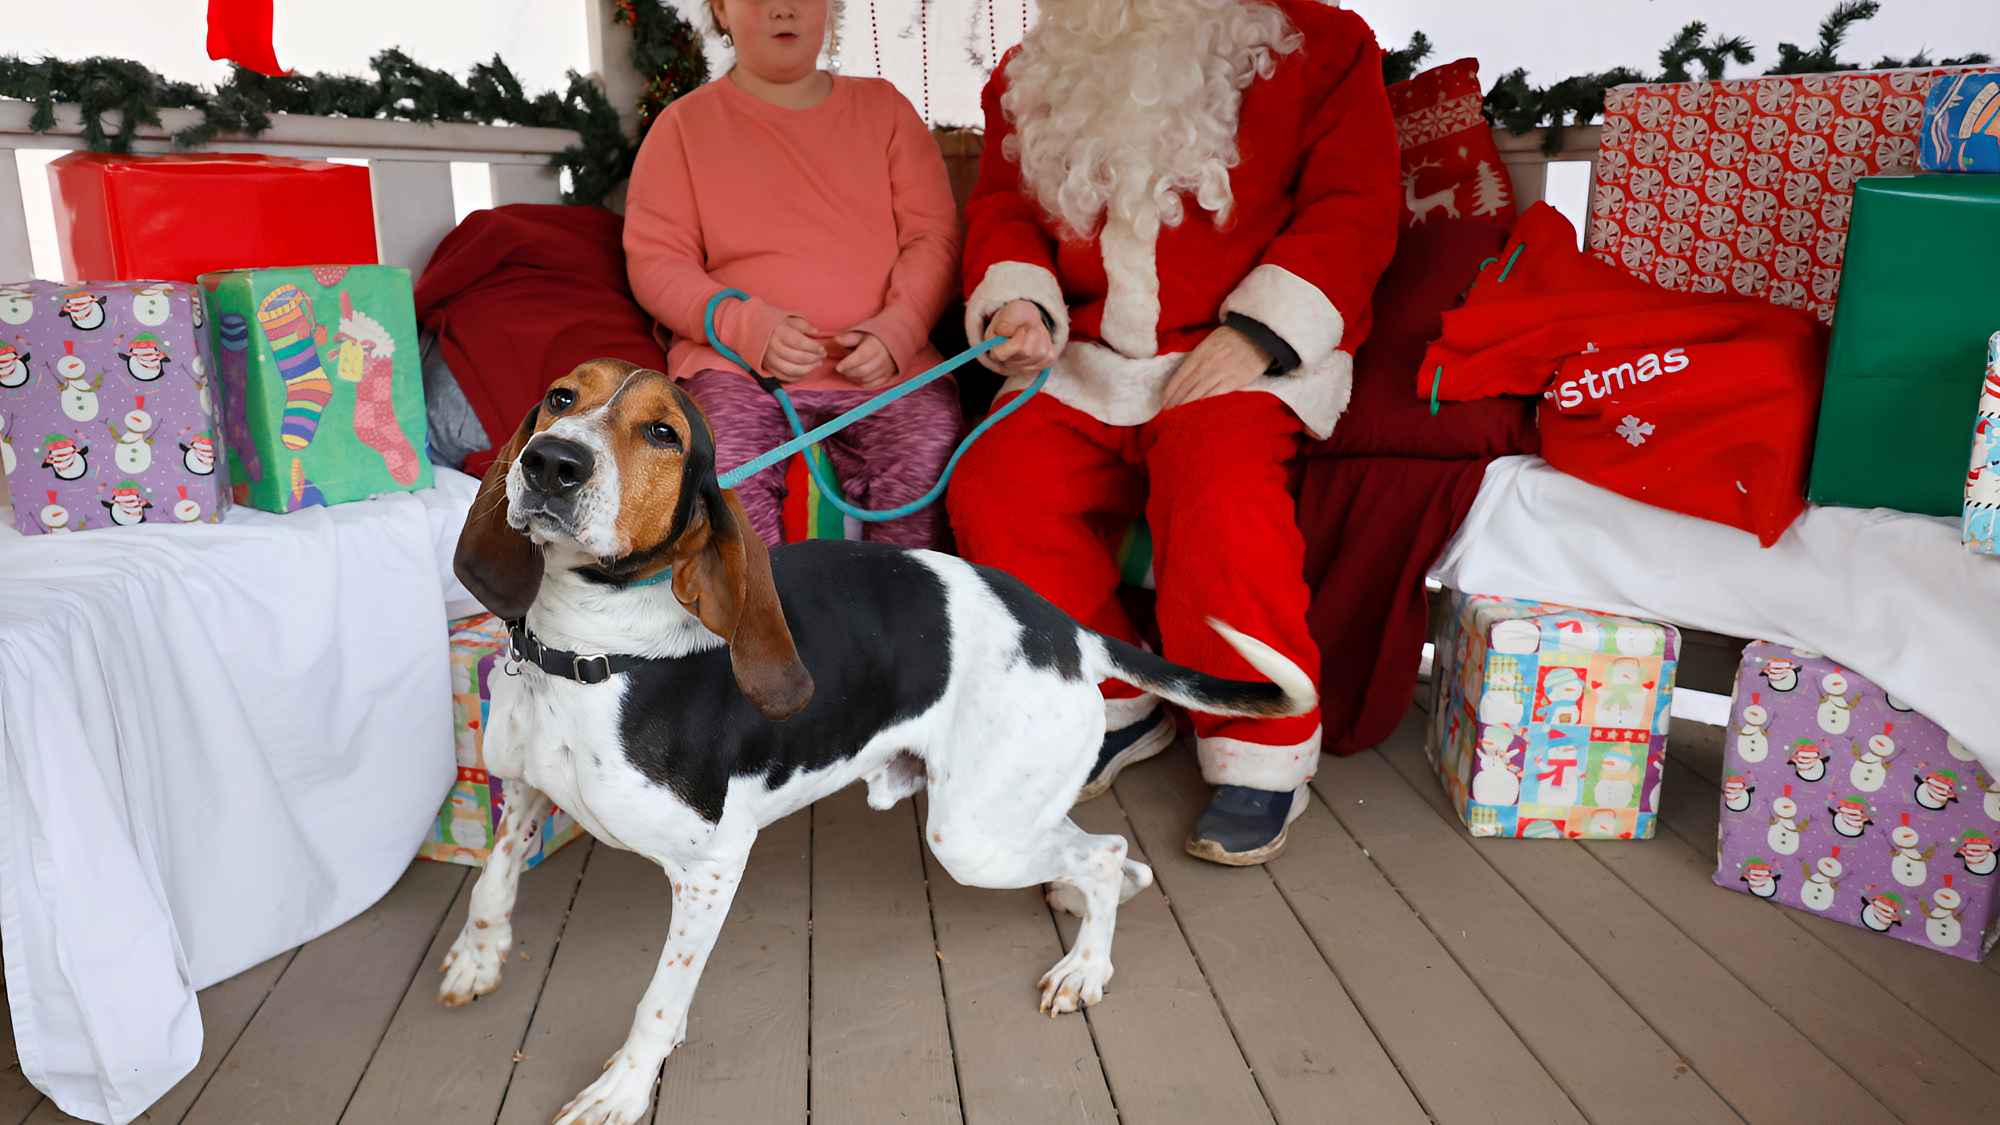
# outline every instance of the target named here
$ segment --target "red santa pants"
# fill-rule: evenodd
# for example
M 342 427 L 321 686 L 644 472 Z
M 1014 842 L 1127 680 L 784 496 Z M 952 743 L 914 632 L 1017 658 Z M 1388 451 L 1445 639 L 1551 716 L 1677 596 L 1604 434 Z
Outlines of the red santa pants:
M 948 508 L 961 552 L 969 559 L 1016 575 L 1091 630 L 1136 643 L 1137 635 L 1115 594 L 1120 581 L 1114 550 L 1136 516 L 1144 514 L 1152 534 L 1163 656 L 1203 672 L 1238 679 L 1259 677 L 1205 622 L 1212 616 L 1272 646 L 1312 675 L 1321 663 L 1305 624 L 1309 593 L 1303 578 L 1304 542 L 1297 526 L 1288 470 L 1304 429 L 1289 407 L 1267 392 L 1237 392 L 1184 405 L 1137 427 L 1110 426 L 1043 394 L 989 432 L 962 459 L 949 491 Z M 1194 715 L 1203 775 L 1209 782 L 1283 791 L 1304 783 L 1316 770 L 1321 738 L 1318 710 L 1302 716 L 1261 721 Z M 1108 726 L 1118 727 L 1142 717 L 1158 704 L 1124 683 L 1106 683 Z

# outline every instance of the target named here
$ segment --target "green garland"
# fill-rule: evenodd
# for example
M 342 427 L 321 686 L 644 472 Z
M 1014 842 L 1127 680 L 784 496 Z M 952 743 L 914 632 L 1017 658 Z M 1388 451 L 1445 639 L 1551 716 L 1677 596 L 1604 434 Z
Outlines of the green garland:
M 1660 72 L 1650 74 L 1627 66 L 1569 78 L 1546 87 L 1531 86 L 1523 69 L 1504 74 L 1484 98 L 1487 119 L 1517 134 L 1545 127 L 1544 149 L 1551 154 L 1560 150 L 1565 126 L 1586 124 L 1602 115 L 1606 91 L 1620 85 L 1644 82 L 1682 82 L 1692 80 L 1697 63 L 1702 77 L 1711 80 L 1723 79 L 1730 64 L 1748 66 L 1756 60 L 1754 48 L 1742 37 L 1709 37 L 1706 24 L 1696 21 L 1685 25 L 1659 54 Z M 1816 43 L 1808 49 L 1788 42 L 1778 45 L 1778 64 L 1763 73 L 1773 76 L 1912 67 L 1976 65 L 1991 62 L 1991 56 L 1978 52 L 1933 61 L 1925 51 L 1906 59 L 1886 57 L 1868 65 L 1840 60 L 1839 53 L 1851 28 L 1878 15 L 1880 0 L 1842 0 L 1819 25 Z M 1419 33 L 1403 51 L 1385 53 L 1385 74 L 1406 74 L 1429 54 L 1429 42 Z
M 617 111 L 597 84 L 572 71 L 565 91 L 527 96 L 518 79 L 500 58 L 473 67 L 464 82 L 447 72 L 418 64 L 399 49 L 388 49 L 372 58 L 373 78 L 323 74 L 270 77 L 239 67 L 215 90 L 166 79 L 134 60 L 94 56 L 77 62 L 0 56 L 0 98 L 34 103 L 30 129 L 42 133 L 54 128 L 57 103 L 73 103 L 80 108 L 84 143 L 93 151 L 128 152 L 140 127 L 161 125 L 160 110 L 174 108 L 198 110 L 202 120 L 172 137 L 176 147 L 196 148 L 225 133 L 256 137 L 271 127 L 271 115 L 281 113 L 421 122 L 496 123 L 575 130 L 581 140 L 550 159 L 550 166 L 571 173 L 567 203 L 600 203 L 630 174 L 638 141 L 624 134 Z M 670 6 L 622 0 L 613 18 L 633 28 L 632 63 L 639 73 L 652 75 L 638 106 L 642 134 L 661 106 L 706 81 L 706 66 L 697 34 Z M 106 130 L 106 114 L 119 115 L 116 131 Z

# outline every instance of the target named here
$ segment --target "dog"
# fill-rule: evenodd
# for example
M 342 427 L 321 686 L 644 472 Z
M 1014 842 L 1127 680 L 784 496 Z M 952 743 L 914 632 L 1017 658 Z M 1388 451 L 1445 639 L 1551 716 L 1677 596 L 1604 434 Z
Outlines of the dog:
M 1153 881 L 1119 836 L 1087 834 L 1068 818 L 1105 733 L 1100 680 L 1120 678 L 1191 710 L 1245 717 L 1301 714 L 1317 704 L 1310 677 L 1270 647 L 1212 620 L 1211 624 L 1266 682 L 1223 680 L 1174 665 L 1139 648 L 1086 631 L 1014 578 L 940 553 L 827 540 L 766 551 L 735 496 L 717 482 L 713 436 L 697 405 L 664 374 L 615 360 L 591 360 L 553 383 L 487 471 L 456 549 L 455 574 L 513 632 L 513 653 L 492 682 L 484 755 L 489 772 L 509 782 L 498 842 L 473 889 L 466 922 L 444 961 L 440 1002 L 455 1007 L 496 989 L 512 938 L 510 916 L 527 847 L 554 801 L 602 843 L 641 854 L 667 871 L 674 909 L 661 957 L 625 1040 L 600 1077 L 556 1115 L 557 1125 L 623 1125 L 643 1118 L 662 1062 L 684 1038 L 689 1005 L 760 828 L 860 780 L 876 810 L 927 789 L 926 842 L 943 868 L 962 884 L 996 889 L 1047 885 L 1051 903 L 1083 918 L 1073 946 L 1040 980 L 1040 1007 L 1053 1017 L 1099 1001 L 1113 972 L 1110 954 L 1116 908 Z

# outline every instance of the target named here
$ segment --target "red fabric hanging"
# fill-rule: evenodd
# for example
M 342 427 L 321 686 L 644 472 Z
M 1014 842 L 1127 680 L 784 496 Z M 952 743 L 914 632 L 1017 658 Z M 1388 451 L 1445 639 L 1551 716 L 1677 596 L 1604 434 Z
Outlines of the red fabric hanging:
M 270 76 L 281 76 L 289 73 L 277 60 L 273 42 L 274 0 L 209 0 L 207 22 L 207 51 L 211 59 L 231 61 L 248 69 Z

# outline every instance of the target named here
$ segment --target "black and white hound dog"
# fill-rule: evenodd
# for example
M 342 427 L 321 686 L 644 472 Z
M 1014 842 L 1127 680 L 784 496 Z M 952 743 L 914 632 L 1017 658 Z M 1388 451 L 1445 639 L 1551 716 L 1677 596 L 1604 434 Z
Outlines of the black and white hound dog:
M 1309 677 L 1276 651 L 1217 622 L 1214 626 L 1268 682 L 1233 682 L 1199 674 L 1082 628 L 1013 578 L 945 555 L 845 542 L 806 542 L 767 554 L 736 499 L 716 483 L 712 435 L 694 403 L 661 373 L 600 359 L 556 380 L 487 473 L 457 548 L 456 572 L 468 588 L 515 629 L 513 662 L 493 679 L 484 750 L 488 770 L 511 783 L 498 842 L 473 891 L 467 922 L 444 962 L 440 1001 L 454 1007 L 496 989 L 511 940 L 510 918 L 526 846 L 553 800 L 602 843 L 639 853 L 664 868 L 674 888 L 670 933 L 626 1040 L 602 1075 L 557 1115 L 559 1125 L 640 1121 L 663 1059 L 683 1040 L 690 1001 L 761 827 L 862 779 L 877 810 L 928 789 L 927 842 L 940 863 L 960 883 L 997 889 L 1049 884 L 1051 901 L 1083 918 L 1073 948 L 1040 979 L 1040 1006 L 1053 1015 L 1099 1001 L 1110 976 L 1115 909 L 1153 879 L 1120 837 L 1085 833 L 1068 818 L 1105 733 L 1100 680 L 1121 678 L 1182 706 L 1215 714 L 1267 716 L 1303 713 L 1317 702 Z

